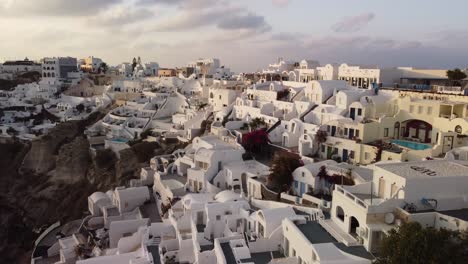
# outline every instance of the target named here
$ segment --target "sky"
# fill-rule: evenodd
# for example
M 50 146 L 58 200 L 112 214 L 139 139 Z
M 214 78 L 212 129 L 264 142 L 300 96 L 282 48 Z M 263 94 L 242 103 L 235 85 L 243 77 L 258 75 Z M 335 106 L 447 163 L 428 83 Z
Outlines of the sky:
M 239 73 L 263 69 L 281 57 L 290 60 L 313 59 L 323 63 L 343 63 L 386 67 L 401 66 L 440 68 L 468 67 L 468 18 L 464 10 L 468 10 L 468 1 L 464 0 L 235 0 L 0 0 L 0 61 L 27 57 L 33 59 L 55 56 L 72 56 L 80 58 L 88 56 L 100 57 L 111 65 L 132 61 L 132 57 L 141 57 L 144 62 L 154 61 L 165 67 L 183 66 L 197 58 L 208 57 L 220 58 L 222 64 Z

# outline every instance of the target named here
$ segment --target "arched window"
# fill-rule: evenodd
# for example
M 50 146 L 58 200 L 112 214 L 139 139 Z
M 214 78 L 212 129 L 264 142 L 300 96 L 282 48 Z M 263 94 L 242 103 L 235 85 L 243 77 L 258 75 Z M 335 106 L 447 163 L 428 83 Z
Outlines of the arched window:
M 50 71 L 48 74 L 47 72 L 47 77 L 51 77 Z
M 43 77 L 47 77 L 47 75 L 44 71 L 43 76 Z
M 53 73 L 52 72 L 51 77 L 55 77 L 55 73 Z
M 210 98 L 213 99 L 214 97 L 213 93 L 211 91 L 210 96 Z
M 50 67 L 47 67 L 47 70 L 50 70 Z
M 459 125 L 456 126 L 454 131 L 458 134 L 461 134 L 462 132 L 462 127 Z
M 338 206 L 336 208 L 336 217 L 342 221 L 344 221 L 344 209 L 343 211 L 342 207 Z

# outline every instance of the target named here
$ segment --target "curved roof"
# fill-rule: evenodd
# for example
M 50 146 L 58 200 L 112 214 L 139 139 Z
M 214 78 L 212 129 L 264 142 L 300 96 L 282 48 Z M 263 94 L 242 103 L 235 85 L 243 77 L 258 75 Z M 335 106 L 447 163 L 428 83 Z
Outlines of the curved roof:
M 222 203 L 226 202 L 235 201 L 242 199 L 243 199 L 240 194 L 234 192 L 229 190 L 225 190 L 215 195 L 215 200 L 218 202 Z
M 197 80 L 195 80 L 191 79 L 193 80 L 187 80 L 182 87 L 182 91 L 198 91 L 202 89 L 202 87 L 199 81 Z
M 291 217 L 296 215 L 295 210 L 294 212 L 293 208 L 288 206 L 288 207 L 277 208 L 267 209 L 260 210 L 258 214 L 262 219 L 263 216 L 264 221 L 268 223 L 269 222 L 274 222 L 281 221 L 282 219 Z
M 102 192 L 94 192 L 93 194 L 89 196 L 89 199 L 94 203 L 96 203 L 101 200 L 110 200 L 109 196 Z

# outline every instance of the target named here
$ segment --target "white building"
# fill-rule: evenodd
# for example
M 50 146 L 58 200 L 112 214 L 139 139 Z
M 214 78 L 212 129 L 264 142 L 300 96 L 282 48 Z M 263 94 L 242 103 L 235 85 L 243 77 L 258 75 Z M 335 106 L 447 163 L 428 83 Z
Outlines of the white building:
M 104 63 L 102 59 L 91 56 L 89 56 L 79 61 L 79 66 L 82 71 L 88 72 L 92 72 L 97 73 L 99 70 L 102 64 Z
M 59 58 L 53 57 L 55 58 L 44 58 L 42 62 L 42 73 L 43 81 L 47 83 L 52 84 L 56 83 L 60 81 L 64 81 L 68 77 L 68 73 L 77 71 L 77 59 L 69 57 L 57 57 Z
M 33 71 L 41 73 L 42 69 L 41 65 L 40 64 L 30 60 L 27 58 L 23 59 L 25 60 L 10 61 L 6 61 L 2 64 L 0 64 L 0 73 L 21 74 L 19 73 L 29 72 L 33 72 Z
M 465 187 L 468 183 L 467 167 L 458 163 L 443 160 L 439 161 L 427 161 L 381 164 L 375 165 L 374 174 L 371 181 L 353 186 L 336 186 L 333 195 L 331 219 L 324 222 L 326 229 L 338 229 L 337 233 L 342 233 L 342 240 L 353 243 L 354 235 L 371 252 L 378 251 L 384 233 L 404 222 L 411 221 L 417 221 L 423 225 L 438 228 L 443 227 L 451 229 L 460 230 L 467 227 L 468 219 L 463 216 L 468 207 L 466 199 L 467 191 Z
M 338 69 L 338 79 L 346 81 L 349 85 L 354 86 L 361 88 L 366 89 L 371 87 L 373 83 L 380 83 L 381 81 L 380 74 L 381 76 L 381 70 L 375 67 L 369 68 L 371 67 L 362 68 L 359 66 L 350 66 L 346 64 L 341 64 Z

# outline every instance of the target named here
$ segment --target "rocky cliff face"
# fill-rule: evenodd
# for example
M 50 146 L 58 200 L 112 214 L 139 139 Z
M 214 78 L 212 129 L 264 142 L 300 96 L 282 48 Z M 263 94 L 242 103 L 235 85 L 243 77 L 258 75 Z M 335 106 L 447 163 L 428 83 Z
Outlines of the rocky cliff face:
M 89 154 L 89 142 L 83 136 L 83 131 L 86 126 L 98 120 L 102 116 L 93 116 L 90 120 L 64 123 L 58 126 L 47 136 L 28 144 L 17 142 L 12 142 L 0 144 L 0 253 L 5 263 L 18 263 L 18 258 L 23 257 L 27 261 L 35 239 L 42 230 L 60 219 L 61 223 L 82 218 L 87 209 L 87 196 L 98 190 L 103 191 L 127 184 L 129 180 L 138 176 L 142 167 L 148 166 L 149 156 L 170 153 L 178 146 L 161 146 L 156 143 L 140 143 L 119 153 L 120 160 L 111 152 L 105 151 L 94 158 Z

